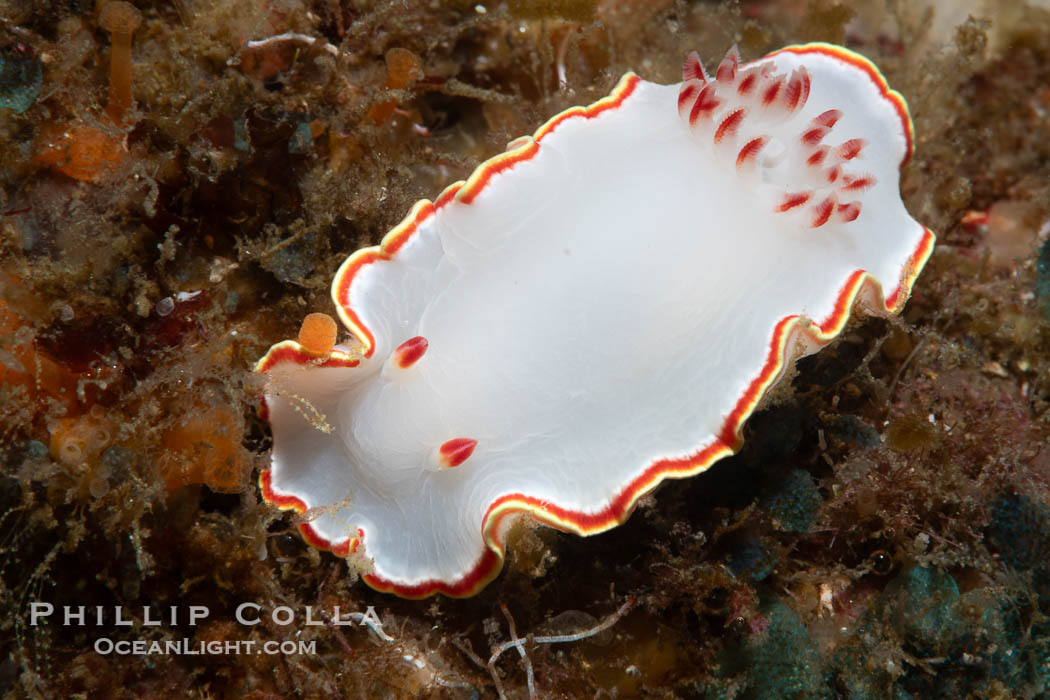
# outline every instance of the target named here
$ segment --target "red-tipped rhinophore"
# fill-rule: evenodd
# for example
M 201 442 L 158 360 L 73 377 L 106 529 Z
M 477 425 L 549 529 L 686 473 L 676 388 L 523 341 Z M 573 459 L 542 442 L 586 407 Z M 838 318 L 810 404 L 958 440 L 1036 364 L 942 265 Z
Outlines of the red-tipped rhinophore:
M 439 457 L 446 467 L 457 467 L 468 459 L 472 454 L 477 444 L 477 440 L 466 438 L 454 438 L 442 444 L 439 449 Z
M 419 360 L 425 353 L 428 348 L 428 342 L 426 338 L 422 336 L 416 336 L 402 343 L 394 352 L 394 361 L 398 367 L 405 369 L 409 367 Z

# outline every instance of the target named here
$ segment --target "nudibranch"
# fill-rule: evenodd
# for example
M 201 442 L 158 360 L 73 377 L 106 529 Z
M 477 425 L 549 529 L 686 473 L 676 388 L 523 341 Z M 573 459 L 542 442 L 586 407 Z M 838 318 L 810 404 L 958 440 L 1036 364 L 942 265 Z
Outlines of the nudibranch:
M 268 379 L 264 406 L 273 432 L 272 466 L 260 478 L 264 498 L 279 507 L 308 511 L 299 527 L 308 542 L 339 554 L 365 556 L 369 585 L 407 597 L 474 595 L 502 566 L 508 525 L 519 515 L 583 536 L 622 524 L 641 497 L 665 479 L 695 475 L 740 447 L 742 424 L 798 357 L 817 351 L 841 332 L 855 304 L 870 315 L 900 312 L 934 244 L 934 235 L 908 215 L 899 195 L 899 171 L 912 153 L 913 131 L 905 102 L 866 58 L 834 45 L 812 44 L 786 48 L 744 65 L 734 47 L 710 76 L 694 52 L 686 59 L 682 84 L 656 85 L 628 72 L 608 98 L 563 112 L 479 167 L 468 180 L 449 185 L 434 202 L 423 200 L 375 247 L 358 250 L 343 263 L 331 287 L 335 308 L 354 341 L 320 354 L 290 340 L 275 345 L 256 366 Z

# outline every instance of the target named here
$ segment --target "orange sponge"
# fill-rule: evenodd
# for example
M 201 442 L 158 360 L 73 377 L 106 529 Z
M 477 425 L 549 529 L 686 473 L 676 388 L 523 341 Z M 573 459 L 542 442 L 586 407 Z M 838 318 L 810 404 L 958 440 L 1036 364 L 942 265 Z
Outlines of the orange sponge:
M 160 467 L 169 491 L 189 484 L 204 484 L 214 491 L 225 493 L 237 493 L 245 487 L 250 464 L 241 445 L 243 431 L 240 419 L 224 406 L 208 406 L 198 403 L 183 415 L 178 423 L 163 433 L 161 443 L 165 451 L 160 461 Z

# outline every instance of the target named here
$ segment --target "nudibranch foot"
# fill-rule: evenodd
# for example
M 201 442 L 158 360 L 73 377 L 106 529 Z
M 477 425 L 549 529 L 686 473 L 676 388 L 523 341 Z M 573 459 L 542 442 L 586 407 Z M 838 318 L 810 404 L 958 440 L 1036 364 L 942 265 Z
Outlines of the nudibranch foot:
M 508 525 L 520 515 L 577 535 L 594 534 L 623 522 L 641 497 L 666 479 L 694 475 L 740 447 L 743 423 L 801 355 L 817 351 L 841 332 L 854 306 L 882 316 L 900 312 L 933 246 L 934 236 L 907 213 L 898 193 L 899 172 L 912 151 L 912 127 L 904 102 L 867 59 L 838 46 L 795 45 L 746 64 L 732 48 L 710 77 L 694 52 L 685 59 L 680 84 L 664 86 L 627 74 L 608 98 L 564 112 L 480 166 L 468 180 L 451 185 L 433 201 L 422 200 L 378 245 L 352 254 L 336 274 L 331 293 L 340 319 L 357 341 L 320 355 L 293 341 L 276 344 L 256 367 L 270 380 L 264 402 L 273 433 L 272 467 L 260 477 L 264 497 L 279 507 L 317 514 L 299 527 L 310 543 L 342 553 L 366 550 L 372 566 L 363 577 L 374 588 L 408 597 L 473 595 L 499 572 Z

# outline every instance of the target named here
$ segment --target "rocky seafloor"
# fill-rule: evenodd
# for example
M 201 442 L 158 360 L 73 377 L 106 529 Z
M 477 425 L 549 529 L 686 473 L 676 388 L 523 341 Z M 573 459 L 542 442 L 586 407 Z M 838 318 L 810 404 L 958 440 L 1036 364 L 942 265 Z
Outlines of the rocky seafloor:
M 1050 196 L 1050 10 L 1026 2 L 513 0 L 499 2 L 319 0 L 137 2 L 129 55 L 118 26 L 87 0 L 0 0 L 0 612 L 0 691 L 11 698 L 620 697 L 747 698 L 1050 698 Z M 294 516 L 263 503 L 255 481 L 268 463 L 269 431 L 257 412 L 263 381 L 251 367 L 273 342 L 293 336 L 306 313 L 332 310 L 327 287 L 346 254 L 379 240 L 419 198 L 430 197 L 563 108 L 600 99 L 627 69 L 658 82 L 677 82 L 683 55 L 696 48 L 711 66 L 736 42 L 746 60 L 806 40 L 838 42 L 872 59 L 910 103 L 917 151 L 902 173 L 902 196 L 911 213 L 938 235 L 937 246 L 900 319 L 858 318 L 832 346 L 800 362 L 791 391 L 750 419 L 744 449 L 696 478 L 665 483 L 620 527 L 589 539 L 526 526 L 513 533 L 505 570 L 475 598 L 404 600 L 369 590 L 344 560 L 303 543 Z M 164 655 L 98 653 L 100 640 L 315 642 L 303 653 Z M 384 631 L 332 624 L 334 607 L 376 613 Z M 243 626 L 234 615 L 242 602 L 258 603 L 260 623 Z M 61 606 L 85 606 L 84 624 L 63 624 Z M 55 614 L 32 625 L 33 602 L 54 604 Z M 283 605 L 297 617 L 288 625 L 270 615 Z M 208 617 L 190 626 L 191 605 L 207 607 Z

